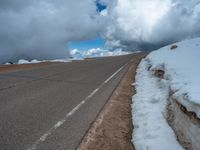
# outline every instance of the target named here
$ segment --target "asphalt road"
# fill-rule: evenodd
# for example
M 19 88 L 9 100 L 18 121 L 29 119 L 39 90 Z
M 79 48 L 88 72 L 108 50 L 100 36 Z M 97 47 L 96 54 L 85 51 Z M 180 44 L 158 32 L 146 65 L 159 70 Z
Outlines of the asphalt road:
M 92 59 L 83 61 L 77 61 L 69 63 L 64 63 L 45 66 L 37 68 L 6 73 L 0 73 L 0 150 L 32 150 L 36 149 L 41 150 L 73 150 L 77 147 L 102 108 L 117 85 L 123 75 L 128 69 L 130 61 L 135 55 L 128 55 L 126 56 L 112 57 Z

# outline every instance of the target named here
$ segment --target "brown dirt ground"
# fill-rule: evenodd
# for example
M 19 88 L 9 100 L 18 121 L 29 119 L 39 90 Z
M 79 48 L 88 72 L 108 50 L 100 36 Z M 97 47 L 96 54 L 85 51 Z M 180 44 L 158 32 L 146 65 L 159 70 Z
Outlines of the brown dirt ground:
M 131 98 L 133 94 L 134 96 L 135 90 L 131 85 L 134 81 L 137 66 L 142 58 L 147 55 L 141 53 L 133 57 L 132 64 L 127 72 L 115 90 L 105 106 L 98 116 L 96 120 L 82 141 L 78 148 L 78 150 L 134 150 L 134 147 L 131 141 L 132 137 L 132 130 L 133 130 L 131 110 L 131 102 L 132 104 Z

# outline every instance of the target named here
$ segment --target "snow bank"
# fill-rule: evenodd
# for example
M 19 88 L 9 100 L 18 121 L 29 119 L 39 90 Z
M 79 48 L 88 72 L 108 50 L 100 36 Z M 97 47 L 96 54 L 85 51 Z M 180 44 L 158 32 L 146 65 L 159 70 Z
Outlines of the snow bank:
M 20 59 L 17 64 L 26 64 L 35 63 L 39 63 L 41 62 L 37 60 L 27 61 L 29 60 Z
M 200 60 L 200 38 L 195 38 L 170 45 L 162 48 L 149 54 L 146 58 L 142 60 L 137 70 L 135 87 L 136 85 L 136 94 L 133 98 L 132 110 L 134 127 L 133 140 L 134 144 L 138 150 L 145 149 L 159 150 L 162 149 L 172 149 L 176 150 L 182 148 L 177 141 L 175 134 L 168 124 L 167 122 L 169 115 L 173 116 L 170 123 L 179 138 L 180 141 L 187 139 L 186 144 L 189 143 L 191 147 L 198 147 L 199 140 L 197 135 L 200 131 L 198 125 L 192 121 L 199 122 L 200 114 L 200 66 L 199 68 Z M 194 112 L 198 117 L 195 121 Z M 184 107 L 186 110 L 180 110 Z M 192 115 L 191 119 L 188 114 Z M 180 105 L 178 108 L 178 102 Z M 180 118 L 179 116 L 185 116 Z
M 173 97 L 179 101 L 182 105 L 186 107 L 188 111 L 190 111 L 195 112 L 198 116 L 200 119 L 200 66 L 199 68 L 200 62 L 200 38 L 194 38 L 196 39 L 188 40 L 175 44 L 173 45 L 179 46 L 176 48 L 171 50 L 171 46 L 167 46 L 151 53 L 147 58 L 150 62 L 149 63 L 153 66 L 150 68 L 154 69 L 158 68 L 162 66 L 165 71 L 165 78 L 169 80 L 170 84 L 170 88 L 174 91 Z M 195 105 L 196 107 L 193 106 Z
M 31 64 L 45 62 L 70 62 L 70 60 L 65 59 L 67 60 L 63 59 L 47 60 L 41 60 L 43 61 L 35 60 L 30 61 L 22 59 L 21 59 L 16 63 L 19 64 Z
M 187 150 L 199 150 L 200 148 L 200 119 L 198 119 L 194 113 L 190 112 L 187 111 L 184 106 L 180 105 L 175 98 L 174 100 L 173 98 L 170 94 L 167 107 L 167 118 L 168 122 L 175 132 L 182 146 Z
M 136 81 L 135 85 L 137 94 L 133 98 L 132 110 L 134 129 L 133 138 L 133 142 L 137 150 L 181 150 L 182 148 L 177 141 L 174 133 L 168 124 L 165 118 L 165 107 L 167 102 L 168 94 L 169 90 L 167 84 L 163 79 L 164 84 L 159 84 L 158 79 L 151 74 L 148 70 L 149 65 L 147 61 L 143 60 L 140 64 L 137 70 Z

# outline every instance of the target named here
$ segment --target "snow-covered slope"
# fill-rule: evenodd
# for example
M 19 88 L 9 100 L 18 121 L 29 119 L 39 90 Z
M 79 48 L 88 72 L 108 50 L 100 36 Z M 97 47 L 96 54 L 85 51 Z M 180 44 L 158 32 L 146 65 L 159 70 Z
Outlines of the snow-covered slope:
M 170 88 L 174 91 L 175 91 L 174 97 L 184 106 L 190 111 L 192 111 L 196 113 L 199 117 L 200 119 L 200 110 L 195 108 L 191 108 L 191 104 L 200 105 L 200 38 L 194 38 L 196 39 L 188 40 L 174 44 L 178 46 L 176 49 L 171 49 L 171 46 L 167 46 L 151 53 L 147 58 L 152 66 L 153 69 L 161 67 L 165 70 L 165 78 L 169 79 L 170 84 Z
M 173 131 L 170 127 L 167 122 L 167 107 L 169 95 L 172 90 L 174 95 L 170 95 L 175 99 L 189 111 L 193 112 L 200 118 L 200 50 L 200 38 L 195 38 L 170 45 L 162 48 L 149 54 L 146 58 L 142 60 L 137 70 L 136 81 L 135 85 L 136 87 L 136 95 L 133 96 L 133 103 L 132 108 L 134 129 L 133 138 L 133 142 L 137 150 L 149 149 L 156 150 L 172 149 L 174 150 L 183 148 L 179 144 Z M 156 71 L 160 71 L 161 75 L 159 77 L 156 77 Z M 192 128 L 190 132 L 195 132 Z
M 133 138 L 133 142 L 135 146 L 136 150 L 181 150 L 182 148 L 177 141 L 172 129 L 169 126 L 165 118 L 165 107 L 167 102 L 168 92 L 169 91 L 165 83 L 162 85 L 157 82 L 158 79 L 153 76 L 148 70 L 148 61 L 143 60 L 140 64 L 137 70 L 136 83 L 136 90 L 137 94 L 133 96 L 133 100 L 132 109 L 134 129 Z

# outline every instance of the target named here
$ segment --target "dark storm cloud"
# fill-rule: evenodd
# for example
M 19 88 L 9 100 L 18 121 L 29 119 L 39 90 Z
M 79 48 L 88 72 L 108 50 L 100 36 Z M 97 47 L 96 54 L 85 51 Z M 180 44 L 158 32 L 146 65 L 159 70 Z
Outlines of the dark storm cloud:
M 102 28 L 103 24 L 100 20 L 102 16 L 100 16 L 96 11 L 95 0 L 86 0 L 82 1 L 76 0 L 71 1 L 61 0 L 19 0 L 15 1 L 11 0 L 0 0 L 0 19 L 1 23 L 0 28 L 0 62 L 11 61 L 15 61 L 19 59 L 44 59 L 67 58 L 68 56 L 67 43 L 70 41 L 82 40 L 94 37 L 98 35 Z

